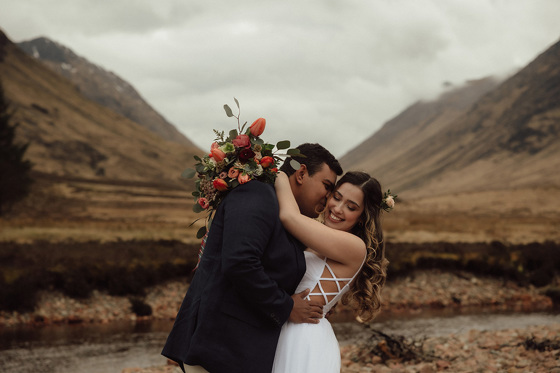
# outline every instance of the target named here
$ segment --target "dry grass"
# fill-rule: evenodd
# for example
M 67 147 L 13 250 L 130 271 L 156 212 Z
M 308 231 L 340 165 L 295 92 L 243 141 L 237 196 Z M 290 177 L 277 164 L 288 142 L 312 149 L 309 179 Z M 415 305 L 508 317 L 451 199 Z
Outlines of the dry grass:
M 17 206 L 9 217 L 0 219 L 0 241 L 28 242 L 39 240 L 58 242 L 70 240 L 81 241 L 151 240 L 168 239 L 191 243 L 199 241 L 194 237 L 203 220 L 190 227 L 192 222 L 205 216 L 192 212 L 193 200 L 188 190 L 154 185 L 88 182 L 84 180 L 54 180 L 40 177 L 35 184 L 33 194 L 25 201 Z M 395 210 L 384 216 L 384 228 L 388 241 L 417 243 L 436 242 L 466 243 L 500 241 L 506 244 L 522 244 L 531 242 L 560 241 L 560 188 L 542 188 L 441 195 L 423 199 L 409 200 L 401 194 Z
M 393 212 L 385 216 L 384 227 L 389 240 L 396 242 L 486 242 L 497 241 L 514 244 L 551 241 L 560 242 L 560 188 L 543 188 L 541 189 L 523 189 L 442 195 L 422 199 L 401 201 Z
M 26 200 L 16 206 L 10 215 L 0 220 L 0 241 L 10 241 L 22 243 L 43 240 L 51 242 L 74 241 L 84 242 L 93 240 L 103 242 L 122 240 L 155 240 L 166 239 L 177 240 L 188 243 L 198 241 L 195 236 L 197 229 L 201 226 L 201 222 L 189 227 L 192 222 L 204 215 L 192 212 L 192 200 L 189 191 L 160 186 L 90 183 L 84 180 L 51 180 L 39 177 L 34 185 L 32 195 Z

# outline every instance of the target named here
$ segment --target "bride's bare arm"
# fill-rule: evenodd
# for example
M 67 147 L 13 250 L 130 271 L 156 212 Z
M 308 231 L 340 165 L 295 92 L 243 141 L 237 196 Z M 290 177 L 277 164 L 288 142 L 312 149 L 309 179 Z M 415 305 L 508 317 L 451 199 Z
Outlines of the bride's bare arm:
M 330 228 L 315 220 L 301 214 L 298 206 L 291 189 L 287 175 L 281 171 L 276 178 L 275 186 L 280 208 L 280 219 L 285 228 L 296 238 L 309 248 L 330 259 L 344 264 L 361 263 L 365 253 L 365 243 L 358 237 L 350 233 Z

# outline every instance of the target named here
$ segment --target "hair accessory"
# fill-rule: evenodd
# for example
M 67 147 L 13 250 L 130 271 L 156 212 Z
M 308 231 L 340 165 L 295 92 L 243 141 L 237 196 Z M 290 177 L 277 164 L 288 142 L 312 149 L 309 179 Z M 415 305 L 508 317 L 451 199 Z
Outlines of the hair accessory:
M 395 200 L 397 197 L 397 195 L 392 195 L 390 189 L 389 189 L 383 194 L 383 198 L 380 206 L 384 211 L 389 212 L 394 208 L 395 204 Z

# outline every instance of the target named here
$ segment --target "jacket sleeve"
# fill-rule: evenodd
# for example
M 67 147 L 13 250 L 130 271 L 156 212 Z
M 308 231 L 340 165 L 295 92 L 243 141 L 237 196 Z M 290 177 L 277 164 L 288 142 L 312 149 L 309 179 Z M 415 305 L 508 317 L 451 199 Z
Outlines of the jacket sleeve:
M 275 323 L 280 326 L 287 320 L 293 307 L 293 300 L 284 290 L 278 287 L 277 283 L 268 276 L 263 266 L 261 259 L 279 221 L 278 216 L 279 212 L 278 203 L 273 189 L 266 185 L 256 181 L 252 181 L 245 186 L 239 187 L 230 192 L 224 211 L 224 225 L 222 261 L 224 276 L 230 281 L 244 301 L 250 304 L 251 308 L 259 311 Z

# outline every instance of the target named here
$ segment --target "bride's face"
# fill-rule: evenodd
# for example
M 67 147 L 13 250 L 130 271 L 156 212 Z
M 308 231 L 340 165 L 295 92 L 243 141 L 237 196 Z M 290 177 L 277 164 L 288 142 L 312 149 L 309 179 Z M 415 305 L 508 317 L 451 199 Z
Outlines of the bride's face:
M 352 228 L 358 221 L 364 209 L 363 203 L 364 197 L 362 190 L 357 186 L 350 183 L 344 183 L 337 188 L 331 195 L 327 203 L 324 213 L 324 220 L 326 226 L 339 230 L 350 231 Z

